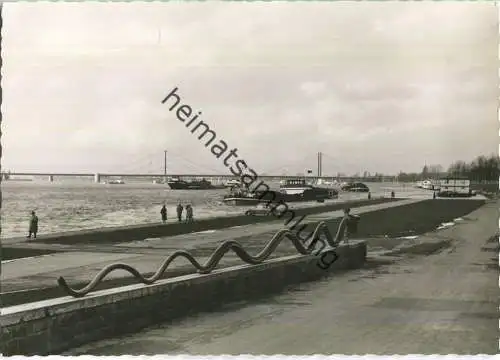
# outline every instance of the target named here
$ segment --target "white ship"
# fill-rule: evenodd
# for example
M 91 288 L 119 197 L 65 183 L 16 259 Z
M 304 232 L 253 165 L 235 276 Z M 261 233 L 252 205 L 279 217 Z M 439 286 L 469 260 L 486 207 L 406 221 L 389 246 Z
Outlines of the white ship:
M 229 188 L 234 187 L 241 187 L 243 185 L 241 181 L 236 179 L 232 179 L 227 181 L 224 183 L 224 186 Z
M 124 184 L 126 183 L 121 179 L 109 179 L 111 180 L 104 181 L 103 184 L 119 185 Z
M 427 179 L 428 180 L 420 181 L 418 182 L 416 186 L 418 188 L 419 188 L 427 190 L 438 190 L 440 186 L 438 181 Z

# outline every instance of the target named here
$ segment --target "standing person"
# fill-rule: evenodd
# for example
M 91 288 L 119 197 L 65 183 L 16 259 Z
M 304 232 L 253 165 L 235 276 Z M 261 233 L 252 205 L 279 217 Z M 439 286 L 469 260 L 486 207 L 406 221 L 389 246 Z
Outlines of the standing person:
M 35 213 L 35 211 L 32 211 L 31 214 L 29 229 L 29 234 L 27 237 L 27 238 L 31 238 L 32 233 L 35 240 L 37 235 L 38 229 L 38 218 Z
M 346 219 L 346 226 L 344 232 L 344 241 L 347 245 L 349 241 L 350 236 L 357 232 L 357 225 L 359 220 L 359 216 L 353 215 L 350 214 L 350 208 L 345 208 L 344 211 L 344 217 L 342 218 Z
M 193 220 L 193 209 L 190 203 L 186 207 L 186 222 L 192 222 Z
M 162 221 L 164 224 L 167 220 L 167 211 L 166 206 L 164 203 L 160 211 Z
M 178 221 L 181 222 L 182 220 L 182 214 L 184 209 L 181 203 L 179 202 L 176 209 L 177 213 Z

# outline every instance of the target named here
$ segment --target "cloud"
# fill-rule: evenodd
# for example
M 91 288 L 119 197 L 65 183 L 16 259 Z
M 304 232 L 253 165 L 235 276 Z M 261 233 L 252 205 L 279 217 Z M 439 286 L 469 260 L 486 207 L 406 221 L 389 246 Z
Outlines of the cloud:
M 459 158 L 470 158 L 481 153 L 495 151 L 498 142 L 496 105 L 498 95 L 497 12 L 493 3 L 290 3 L 205 3 L 4 3 L 2 105 L 3 121 L 4 166 L 12 168 L 75 170 L 116 168 L 125 171 L 123 159 L 154 169 L 159 168 L 164 148 L 172 153 L 172 171 L 183 171 L 190 162 L 222 172 L 227 171 L 159 101 L 176 85 L 184 102 L 203 112 L 203 119 L 260 169 L 278 168 L 284 164 L 294 173 L 315 165 L 315 152 L 322 151 L 338 161 L 324 166 L 324 171 L 395 171 L 419 168 L 431 156 L 445 165 Z

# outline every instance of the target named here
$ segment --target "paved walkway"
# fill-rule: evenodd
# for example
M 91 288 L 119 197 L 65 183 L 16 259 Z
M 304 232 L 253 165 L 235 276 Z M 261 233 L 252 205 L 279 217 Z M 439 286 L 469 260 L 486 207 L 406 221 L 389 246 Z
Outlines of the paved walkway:
M 170 354 L 214 355 L 223 354 L 282 354 L 287 355 L 338 354 L 496 354 L 498 350 L 498 241 L 486 241 L 498 231 L 498 202 L 488 204 L 468 215 L 466 220 L 452 227 L 444 229 L 426 236 L 428 240 L 453 239 L 454 246 L 438 254 L 407 259 L 377 269 L 356 271 L 318 282 L 300 285 L 297 290 L 256 303 L 231 304 L 219 312 L 200 315 L 123 338 L 98 342 L 75 350 L 71 354 L 109 355 Z
M 253 224 L 216 230 L 210 230 L 196 233 L 186 234 L 165 238 L 156 238 L 119 244 L 118 247 L 133 248 L 177 249 L 181 247 L 185 249 L 193 249 L 204 244 L 219 243 L 228 240 L 233 240 L 240 237 L 265 233 L 272 231 L 278 231 L 284 228 L 285 218 L 280 220 L 257 224 Z M 373 211 L 400 206 L 416 203 L 422 201 L 421 199 L 409 199 L 395 202 L 365 206 L 352 209 L 352 214 L 361 214 Z M 309 215 L 305 217 L 302 223 L 317 222 L 334 218 L 338 218 L 343 216 L 343 211 L 341 210 Z
M 254 224 L 248 225 L 163 238 L 148 239 L 135 242 L 104 246 L 94 245 L 79 245 L 75 246 L 61 245 L 43 245 L 43 248 L 49 248 L 63 250 L 67 252 L 9 261 L 2 264 L 2 293 L 22 290 L 56 286 L 57 277 L 62 276 L 70 283 L 77 283 L 88 282 L 97 272 L 110 263 L 123 262 L 134 266 L 142 273 L 155 271 L 166 257 L 174 251 L 180 249 L 192 249 L 209 246 L 213 243 L 213 248 L 225 240 L 234 240 L 251 235 L 255 236 L 272 231 L 278 231 L 284 227 L 283 220 L 268 223 Z M 391 207 L 401 206 L 421 201 L 417 199 L 411 199 L 394 202 L 360 207 L 352 210 L 352 214 L 359 214 Z M 342 216 L 342 210 L 307 216 L 305 222 L 313 222 L 335 218 Z M 221 266 L 226 266 L 241 262 L 232 253 L 224 257 Z M 126 277 L 130 276 L 126 271 L 117 271 L 108 275 L 107 279 Z M 172 269 L 188 265 L 187 260 L 178 260 L 173 264 Z M 30 244 L 25 246 L 42 248 L 39 244 Z M 209 254 L 205 256 L 198 261 L 205 261 Z

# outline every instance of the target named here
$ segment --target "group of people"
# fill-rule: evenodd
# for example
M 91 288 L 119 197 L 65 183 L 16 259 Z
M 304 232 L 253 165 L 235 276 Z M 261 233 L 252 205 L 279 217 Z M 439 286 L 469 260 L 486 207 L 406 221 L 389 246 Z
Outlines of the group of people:
M 176 208 L 178 221 L 182 223 L 182 217 L 184 210 L 186 211 L 185 220 L 187 222 L 193 222 L 193 208 L 191 204 L 187 204 L 184 208 L 180 201 Z M 29 239 L 32 238 L 36 239 L 38 230 L 38 218 L 34 210 L 33 212 L 32 210 L 29 224 L 28 235 L 25 237 Z M 166 224 L 167 218 L 167 211 L 165 203 L 160 211 L 162 222 Z
M 344 237 L 347 243 L 350 233 L 356 233 L 356 225 L 359 218 L 358 216 L 350 215 L 350 209 L 348 208 L 344 210 L 344 217 L 349 220 Z M 193 208 L 191 204 L 186 204 L 185 207 L 179 202 L 176 208 L 177 216 L 179 222 L 182 222 L 182 216 L 185 209 L 186 211 L 185 222 L 193 222 Z M 36 211 L 32 211 L 29 226 L 29 233 L 26 238 L 36 238 L 38 230 L 38 218 L 35 212 Z M 167 211 L 166 204 L 163 205 L 160 211 L 162 223 L 166 223 L 167 219 Z
M 185 207 L 179 202 L 176 208 L 177 218 L 179 222 L 182 222 L 182 218 L 184 210 L 186 211 L 185 220 L 185 222 L 193 222 L 193 208 L 191 204 L 186 204 Z M 167 219 L 167 211 L 166 204 L 163 204 L 163 205 L 160 211 L 161 217 L 163 223 L 166 223 Z

